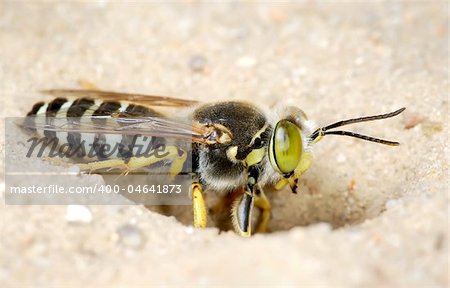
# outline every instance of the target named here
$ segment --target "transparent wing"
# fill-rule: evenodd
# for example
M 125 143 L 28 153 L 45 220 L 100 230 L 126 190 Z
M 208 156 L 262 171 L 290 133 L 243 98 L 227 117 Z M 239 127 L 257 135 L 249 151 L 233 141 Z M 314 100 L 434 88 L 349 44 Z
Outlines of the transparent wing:
M 77 90 L 55 89 L 50 90 L 44 90 L 40 92 L 57 97 L 70 97 L 79 98 L 86 97 L 90 98 L 107 100 L 124 101 L 129 101 L 138 104 L 153 106 L 180 107 L 186 107 L 194 105 L 198 103 L 197 101 L 162 96 L 128 93 L 106 91 L 94 90 Z
M 67 132 L 90 133 L 132 135 L 166 137 L 206 144 L 211 144 L 210 135 L 211 129 L 202 125 L 192 123 L 186 120 L 157 117 L 130 117 L 120 112 L 113 115 L 103 116 L 96 116 L 76 118 L 57 117 L 51 118 L 39 115 L 32 117 L 27 117 L 27 120 L 17 124 L 23 128 L 36 129 L 42 131 Z

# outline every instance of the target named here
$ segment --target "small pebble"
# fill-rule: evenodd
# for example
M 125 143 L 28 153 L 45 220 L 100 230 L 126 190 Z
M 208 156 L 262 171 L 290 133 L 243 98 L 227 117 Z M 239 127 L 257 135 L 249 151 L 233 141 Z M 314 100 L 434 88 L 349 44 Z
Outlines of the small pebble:
M 186 227 L 185 232 L 188 234 L 193 234 L 194 232 L 194 228 L 190 226 L 191 227 Z
M 66 221 L 69 223 L 88 223 L 92 222 L 93 217 L 91 212 L 86 206 L 80 205 L 68 205 L 66 212 Z
M 292 75 L 296 77 L 303 77 L 308 74 L 308 69 L 306 67 L 302 66 L 297 68 L 292 71 Z
M 354 179 L 350 179 L 352 180 L 348 183 L 347 187 L 347 191 L 350 193 L 354 192 L 356 188 L 356 180 Z M 350 199 L 348 200 L 352 200 L 354 199 Z
M 125 224 L 117 229 L 117 233 L 119 237 L 120 241 L 124 246 L 135 249 L 139 249 L 143 247 L 145 243 L 145 241 L 144 236 L 139 228 L 133 225 L 129 224 Z
M 236 61 L 236 65 L 243 68 L 248 68 L 253 67 L 256 63 L 256 59 L 252 57 L 245 56 L 240 58 Z
M 425 117 L 419 114 L 418 113 L 405 111 L 405 113 L 403 119 L 404 128 L 406 129 L 410 129 L 416 126 L 421 123 L 425 120 Z
M 68 167 L 67 173 L 70 175 L 80 175 L 81 171 L 79 166 L 75 165 Z
M 192 72 L 199 73 L 201 73 L 205 71 L 207 63 L 207 61 L 205 57 L 201 55 L 196 55 L 192 56 L 189 62 L 189 66 Z
M 396 207 L 400 204 L 400 200 L 396 199 L 390 199 L 392 200 L 388 200 L 385 205 L 386 209 L 390 210 L 391 209 L 395 208 Z
M 320 222 L 320 223 L 315 224 L 311 226 L 310 225 L 310 229 L 321 233 L 328 232 L 332 230 L 332 228 L 330 224 L 324 222 Z
M 346 162 L 347 159 L 345 155 L 341 153 L 339 153 L 336 158 L 336 160 L 338 163 L 342 163 Z
M 287 14 L 285 10 L 280 8 L 281 7 L 275 7 L 271 9 L 270 10 L 270 17 L 274 22 L 281 23 L 287 20 Z
M 365 61 L 363 57 L 357 57 L 354 62 L 355 64 L 355 65 L 359 66 L 363 65 Z

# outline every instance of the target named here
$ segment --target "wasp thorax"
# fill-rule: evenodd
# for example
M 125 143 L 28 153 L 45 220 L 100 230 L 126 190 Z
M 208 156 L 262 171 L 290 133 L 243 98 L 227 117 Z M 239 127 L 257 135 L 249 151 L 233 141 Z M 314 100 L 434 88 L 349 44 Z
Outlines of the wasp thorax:
M 278 122 L 271 137 L 269 147 L 269 158 L 272 166 L 278 171 L 283 174 L 291 174 L 297 167 L 299 165 L 303 149 L 302 140 L 299 128 L 293 123 L 284 119 Z

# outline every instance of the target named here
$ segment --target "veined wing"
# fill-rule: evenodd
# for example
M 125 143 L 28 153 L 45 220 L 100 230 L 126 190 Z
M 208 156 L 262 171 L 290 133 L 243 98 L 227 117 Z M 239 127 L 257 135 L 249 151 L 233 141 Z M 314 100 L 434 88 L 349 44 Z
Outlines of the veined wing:
M 114 115 L 98 116 L 92 116 L 88 118 L 72 118 L 68 117 L 60 118 L 51 118 L 38 115 L 30 117 L 25 121 L 18 123 L 21 127 L 40 131 L 55 132 L 64 132 L 106 134 L 133 135 L 172 138 L 206 144 L 211 144 L 210 135 L 212 132 L 210 128 L 182 120 L 148 116 L 144 117 L 126 117 L 120 112 Z
M 80 90 L 54 89 L 50 90 L 44 90 L 40 92 L 57 97 L 89 98 L 118 101 L 128 101 L 139 104 L 151 106 L 179 107 L 186 107 L 194 105 L 198 103 L 198 101 L 175 98 L 171 97 L 151 95 L 131 93 L 113 92 L 109 91 L 93 90 Z

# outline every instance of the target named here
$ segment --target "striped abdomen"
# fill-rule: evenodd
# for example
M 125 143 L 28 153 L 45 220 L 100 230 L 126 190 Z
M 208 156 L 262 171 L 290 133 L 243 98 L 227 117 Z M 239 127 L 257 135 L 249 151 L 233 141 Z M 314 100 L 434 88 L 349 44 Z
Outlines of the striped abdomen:
M 159 117 L 163 116 L 147 107 L 126 102 L 96 100 L 88 98 L 81 98 L 73 100 L 69 100 L 64 98 L 56 98 L 48 103 L 40 102 L 35 104 L 29 113 L 28 126 L 36 126 L 33 130 L 48 140 L 57 140 L 60 147 L 65 145 L 69 151 L 66 155 L 76 158 L 95 158 L 99 160 L 119 158 L 128 159 L 134 155 L 146 152 L 157 144 L 163 143 L 164 139 L 156 137 L 133 135 L 109 134 L 102 134 L 100 131 L 95 133 L 75 132 L 68 130 L 63 132 L 42 129 L 43 125 L 37 125 L 36 123 L 43 123 L 50 126 L 62 127 L 61 124 L 72 122 L 80 122 L 88 127 L 91 122 L 95 127 L 101 126 L 114 114 L 120 113 L 121 117 L 127 117 L 127 115 L 132 115 L 132 117 Z

